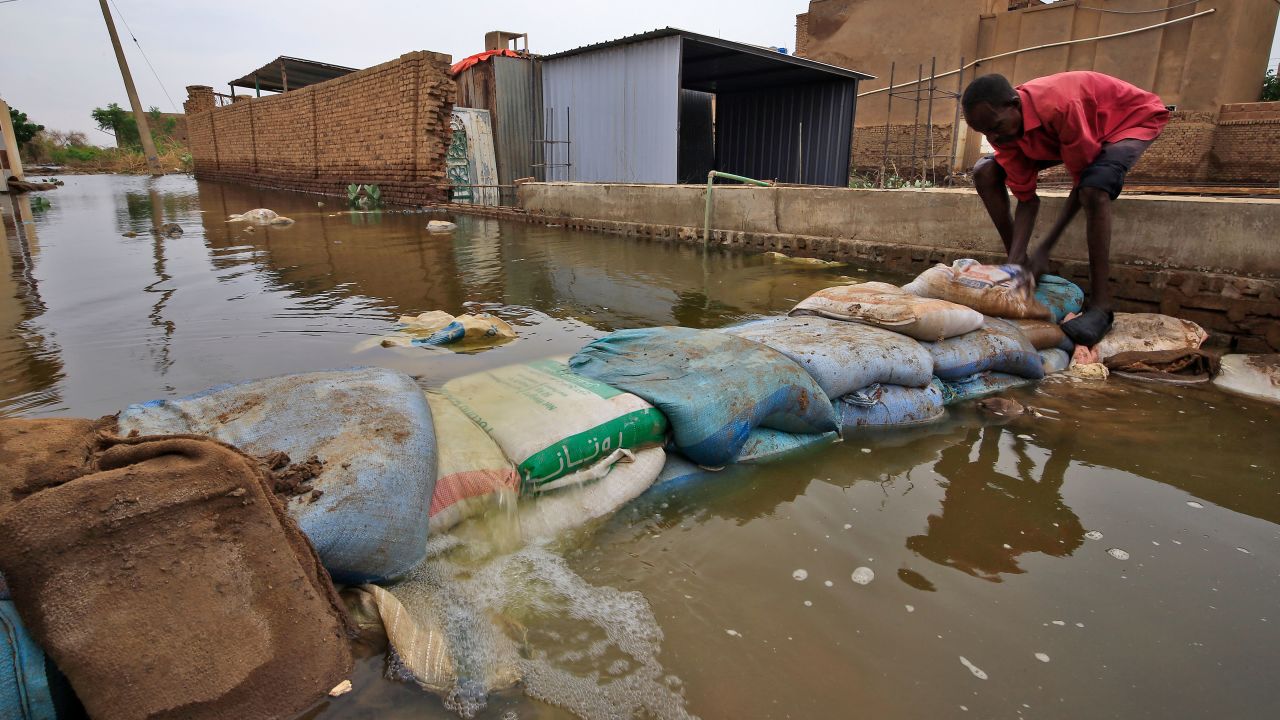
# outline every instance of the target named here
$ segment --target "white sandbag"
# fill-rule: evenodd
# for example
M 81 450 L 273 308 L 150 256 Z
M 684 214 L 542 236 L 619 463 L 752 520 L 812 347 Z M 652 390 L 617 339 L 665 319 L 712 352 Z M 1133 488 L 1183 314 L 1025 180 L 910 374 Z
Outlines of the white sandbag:
M 1261 354 L 1255 355 L 1234 354 L 1221 357 L 1220 373 L 1213 381 L 1214 385 L 1223 390 L 1274 403 L 1280 403 L 1280 354 Z
M 1208 333 L 1197 324 L 1191 321 L 1153 313 L 1115 313 L 1113 326 L 1095 348 L 1102 361 L 1123 352 L 1139 351 L 1144 352 L 1199 348 L 1208 337 Z
M 791 311 L 790 315 L 818 315 L 838 320 L 861 322 L 903 334 L 918 340 L 935 341 L 973 331 L 983 325 L 982 313 L 951 302 L 920 297 L 888 283 L 869 282 L 857 284 L 831 287 L 818 291 L 800 303 Z
M 1045 375 L 1055 374 L 1067 370 L 1071 363 L 1071 356 L 1064 350 L 1056 348 L 1052 348 L 1039 351 Z
M 834 399 L 870 385 L 880 383 L 914 387 L 925 387 L 933 375 L 933 361 L 930 352 L 914 340 L 901 334 L 869 325 L 839 321 L 823 317 L 790 317 L 782 316 L 757 320 L 726 328 L 724 332 L 765 344 L 800 364 L 811 374 L 828 397 Z
M 496 506 L 505 499 L 513 504 L 519 489 L 519 477 L 513 465 L 489 435 L 473 422 L 454 404 L 442 396 L 427 392 L 426 397 L 431 410 L 436 433 L 438 452 L 437 480 L 431 501 L 429 531 L 432 535 L 448 530 L 464 519 L 481 514 Z
M 530 491 L 591 468 L 615 451 L 663 444 L 668 423 L 662 413 L 640 398 L 572 372 L 560 359 L 548 359 L 469 375 L 446 382 L 441 390 L 446 397 L 490 436 L 515 465 L 525 491 Z
M 661 448 L 650 448 L 633 452 L 628 450 L 619 451 L 625 456 L 609 466 L 606 474 L 598 480 L 590 481 L 523 499 L 519 507 L 519 521 L 521 536 L 527 541 L 550 539 L 576 527 L 611 514 L 623 505 L 641 494 L 653 484 L 663 469 L 666 455 Z
M 902 289 L 921 297 L 947 300 L 973 309 L 986 315 L 1004 318 L 1026 318 L 1050 320 L 1054 317 L 1050 310 L 1037 300 L 1028 286 L 1020 285 L 1024 272 L 1017 265 L 983 265 L 972 259 L 960 259 L 950 266 L 939 264 L 926 270 Z

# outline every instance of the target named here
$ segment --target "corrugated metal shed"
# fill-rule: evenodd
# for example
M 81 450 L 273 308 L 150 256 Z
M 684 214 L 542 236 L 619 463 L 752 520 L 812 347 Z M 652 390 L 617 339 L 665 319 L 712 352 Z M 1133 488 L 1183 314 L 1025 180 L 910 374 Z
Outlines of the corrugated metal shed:
M 729 173 L 801 184 L 840 186 L 848 184 L 853 121 L 856 102 L 856 81 L 839 81 L 724 93 L 717 96 L 717 121 L 718 169 Z
M 295 90 L 349 74 L 358 69 L 285 56 L 281 56 L 274 60 L 236 80 L 230 81 L 229 86 L 276 92 Z
M 528 177 L 542 178 L 536 163 L 541 162 L 541 146 L 533 142 L 538 136 L 541 101 L 541 87 L 538 64 L 527 58 L 494 57 L 468 68 L 457 75 L 457 106 L 487 109 L 490 113 L 494 135 L 499 184 L 510 187 L 516 179 Z M 502 189 L 503 205 L 514 202 L 514 189 L 506 186 Z

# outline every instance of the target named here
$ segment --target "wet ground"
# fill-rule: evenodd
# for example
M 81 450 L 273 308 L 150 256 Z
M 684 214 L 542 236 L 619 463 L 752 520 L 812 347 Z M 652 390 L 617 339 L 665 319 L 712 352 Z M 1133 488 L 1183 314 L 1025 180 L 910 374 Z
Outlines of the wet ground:
M 542 601 L 520 621 L 524 651 L 565 672 L 532 681 L 539 696 L 589 715 L 739 717 L 1271 718 L 1280 714 L 1280 507 L 1280 409 L 1207 389 L 1052 380 L 1013 394 L 1044 414 L 1002 422 L 959 407 L 944 422 L 912 432 L 862 436 L 784 465 L 731 469 L 695 485 L 657 488 L 590 533 L 517 557 L 500 575 L 538 588 Z M 662 324 L 708 327 L 779 311 L 841 278 L 903 280 L 854 268 L 818 269 L 766 263 L 759 257 L 713 253 L 603 235 L 464 217 L 453 235 L 428 234 L 424 215 L 346 214 L 339 200 L 190 181 L 80 175 L 52 193 L 19 239 L 10 228 L 0 276 L 0 416 L 96 416 L 148 398 L 175 396 L 246 378 L 353 365 L 380 365 L 407 371 L 430 385 L 479 369 L 563 353 L 614 329 Z M 367 346 L 402 314 L 487 309 L 516 325 L 519 341 L 473 356 Z M 450 717 L 438 698 L 383 676 L 381 656 L 370 656 L 358 668 L 355 693 L 309 714 L 318 718 Z M 553 718 L 567 712 L 514 690 L 492 696 L 481 718 Z M 246 232 L 225 216 L 265 206 L 297 219 L 295 226 Z M 184 235 L 160 240 L 150 230 L 161 221 L 181 224 Z

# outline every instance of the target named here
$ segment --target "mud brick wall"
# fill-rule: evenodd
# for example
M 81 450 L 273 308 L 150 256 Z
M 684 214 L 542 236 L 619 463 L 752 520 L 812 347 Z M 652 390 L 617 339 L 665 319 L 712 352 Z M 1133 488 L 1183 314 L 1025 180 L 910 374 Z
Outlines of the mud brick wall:
M 196 178 L 343 196 L 348 183 L 378 184 L 387 202 L 416 205 L 445 199 L 445 155 L 450 140 L 449 119 L 454 103 L 454 83 L 449 74 L 450 56 L 436 53 L 414 52 L 380 65 L 289 93 L 238 102 L 191 115 L 189 124 Z
M 1212 176 L 1223 181 L 1264 183 L 1274 186 L 1280 182 L 1280 101 L 1224 105 L 1219 116 L 1210 162 Z
M 913 125 L 891 125 L 887 128 L 889 139 L 887 171 L 900 177 L 913 180 L 921 177 L 920 162 L 912 162 L 914 141 L 914 154 L 918 157 L 930 154 L 927 146 L 930 128 L 925 125 L 922 119 L 918 132 Z M 856 127 L 853 134 L 852 171 L 867 178 L 877 178 L 885 156 L 886 127 L 882 125 Z M 939 178 L 946 177 L 950 163 L 952 126 L 934 124 L 932 128 L 933 144 L 932 150 L 933 160 L 930 164 L 935 175 Z
M 1174 112 L 1164 130 L 1131 171 L 1129 178 L 1140 181 L 1180 182 L 1188 184 L 1209 180 L 1209 161 L 1217 128 L 1215 115 L 1211 113 Z

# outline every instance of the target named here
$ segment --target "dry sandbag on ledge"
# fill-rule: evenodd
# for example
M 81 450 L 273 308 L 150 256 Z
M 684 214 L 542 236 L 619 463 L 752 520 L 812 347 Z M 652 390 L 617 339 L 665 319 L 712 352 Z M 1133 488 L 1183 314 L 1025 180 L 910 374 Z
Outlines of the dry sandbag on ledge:
M 790 317 L 782 316 L 751 321 L 722 329 L 727 333 L 765 344 L 798 363 L 808 371 L 831 400 L 876 383 L 916 387 L 926 387 L 933 374 L 933 358 L 920 343 L 904 335 L 865 324 L 846 322 L 823 317 Z
M 1192 321 L 1154 313 L 1115 313 L 1113 326 L 1094 348 L 1102 361 L 1124 352 L 1145 352 L 1179 350 L 1199 348 L 1208 337 L 1208 333 Z
M 983 320 L 981 313 L 956 303 L 920 297 L 891 284 L 880 282 L 868 282 L 827 288 L 815 293 L 800 303 L 789 314 L 793 316 L 816 315 L 837 320 L 859 322 L 896 332 L 921 341 L 934 341 L 966 333 L 981 327 Z
M 321 496 L 299 495 L 286 504 L 320 555 L 326 567 L 339 582 L 369 582 L 390 579 L 414 567 L 425 554 L 429 512 L 436 476 L 436 443 L 430 410 L 421 389 L 406 374 L 379 368 L 361 368 L 283 376 L 218 387 L 178 400 L 158 400 L 130 406 L 118 416 L 121 435 L 135 431 L 143 435 L 196 433 L 207 435 L 258 456 L 284 451 L 296 463 L 316 455 L 324 466 L 313 484 Z
M 560 359 L 547 359 L 473 374 L 445 382 L 441 393 L 490 436 L 515 464 L 524 491 L 546 491 L 601 477 L 620 456 L 621 451 L 661 445 L 665 439 L 668 420 L 645 400 L 599 381 L 570 371 Z
M 802 367 L 776 350 L 752 341 L 719 332 L 676 327 L 659 327 L 619 331 L 593 342 L 571 358 L 569 364 L 573 371 L 642 397 L 662 411 L 671 425 L 675 447 L 685 456 L 702 465 L 717 467 L 736 461 L 752 430 L 759 427 L 799 434 L 827 433 L 838 429 L 838 418 L 825 392 Z
M 935 378 L 924 388 L 910 388 L 892 385 L 874 385 L 846 395 L 836 400 L 836 406 L 841 417 L 842 433 L 846 434 L 864 429 L 896 427 L 928 423 L 941 418 L 945 413 L 944 389 L 941 381 Z
M 993 371 L 1012 374 L 1031 379 L 1041 379 L 1044 375 L 1043 362 L 1038 352 L 1015 324 L 998 318 L 987 318 L 984 327 L 967 334 L 932 343 L 922 343 L 933 356 L 934 375 L 945 381 L 960 380 L 982 372 Z
M 91 718 L 126 720 L 157 717 L 204 719 L 293 717 L 350 677 L 352 666 L 344 611 L 329 579 L 307 541 L 272 493 L 271 483 L 255 459 L 223 444 L 197 437 L 97 438 L 98 426 L 85 420 L 0 422 L 0 463 L 13 470 L 0 478 L 0 564 L 26 628 L 68 679 Z M 39 463 L 40 455 L 59 459 L 57 463 Z

